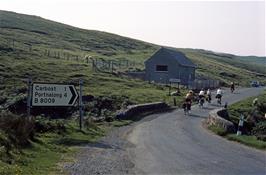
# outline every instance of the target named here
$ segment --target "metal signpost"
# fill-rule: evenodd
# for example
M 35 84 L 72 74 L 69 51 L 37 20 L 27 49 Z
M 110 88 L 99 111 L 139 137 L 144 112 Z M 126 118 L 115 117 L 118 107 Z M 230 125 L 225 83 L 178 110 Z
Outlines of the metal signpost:
M 82 92 L 83 80 L 80 79 L 79 82 L 79 88 L 80 94 L 79 98 L 80 96 L 79 101 L 79 107 L 80 121 L 79 126 L 80 124 L 80 130 L 82 130 L 83 122 L 83 107 L 82 96 Z
M 32 91 L 31 93 L 32 80 L 30 77 L 28 80 L 28 91 L 27 96 L 28 94 L 27 101 L 27 117 L 29 118 L 30 117 L 31 103 L 31 97 Z
M 82 123 L 83 119 L 83 111 L 82 92 L 82 88 L 83 82 L 81 79 L 79 82 L 79 95 L 74 85 L 61 84 L 39 83 L 32 83 L 32 79 L 28 79 L 28 90 L 27 107 L 27 111 L 28 117 L 30 117 L 30 113 L 31 107 L 55 107 L 59 106 L 64 107 L 70 107 L 75 105 L 78 98 L 79 96 L 79 103 L 80 123 L 79 125 L 81 130 L 83 125 Z

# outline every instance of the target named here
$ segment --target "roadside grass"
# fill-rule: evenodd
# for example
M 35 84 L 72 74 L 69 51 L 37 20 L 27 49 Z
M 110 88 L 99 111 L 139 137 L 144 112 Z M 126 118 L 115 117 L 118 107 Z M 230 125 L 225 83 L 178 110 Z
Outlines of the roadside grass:
M 61 174 L 65 174 L 62 167 L 63 163 L 71 162 L 75 161 L 75 154 L 79 151 L 78 147 L 84 145 L 95 142 L 100 138 L 104 136 L 111 128 L 116 127 L 124 126 L 129 124 L 133 121 L 128 120 L 122 121 L 114 121 L 109 123 L 105 123 L 93 124 L 95 126 L 85 127 L 81 132 L 78 127 L 77 121 L 71 120 L 66 120 L 66 133 L 60 133 L 50 132 L 46 133 L 38 134 L 34 140 L 35 141 L 31 141 L 31 145 L 19 151 L 13 151 L 12 156 L 12 162 L 5 162 L 0 159 L 0 175 L 20 174 L 25 175 L 38 175 L 51 174 L 56 175 Z
M 212 126 L 208 126 L 208 129 L 215 133 L 216 134 L 221 136 L 225 136 L 226 135 L 226 131 L 222 128 L 215 125 L 210 125 Z
M 244 116 L 244 120 L 246 121 L 252 110 L 253 112 L 254 107 L 252 105 L 252 101 L 256 98 L 258 98 L 258 102 L 261 104 L 266 104 L 266 91 L 264 91 L 260 96 L 254 97 L 250 97 L 239 102 L 233 104 L 228 107 L 229 119 L 231 121 L 237 126 L 240 118 L 240 115 L 243 114 Z M 216 134 L 222 136 L 227 139 L 229 140 L 236 141 L 245 145 L 259 149 L 266 150 L 266 141 L 258 140 L 256 136 L 252 135 L 243 135 L 237 136 L 236 134 L 226 133 L 226 132 L 223 128 L 213 125 L 209 126 L 207 128 Z M 259 115 L 264 115 L 264 113 L 259 113 Z
M 266 105 L 266 89 L 262 94 L 256 97 L 250 97 L 246 99 L 239 102 L 233 104 L 229 106 L 228 111 L 230 115 L 229 116 L 230 121 L 231 121 L 237 124 L 240 118 L 241 113 L 242 114 L 244 115 L 244 119 L 248 119 L 247 118 L 250 114 L 250 112 L 254 110 L 252 103 L 255 98 L 258 98 L 258 102 L 261 104 L 262 104 Z M 262 113 L 258 113 L 263 116 L 264 114 Z
M 134 122 L 131 120 L 116 120 L 112 122 L 112 125 L 115 127 L 119 127 L 126 126 Z
M 226 138 L 233 141 L 236 141 L 245 145 L 253 147 L 258 149 L 265 150 L 266 150 L 266 142 L 258 140 L 257 139 L 255 136 L 251 136 L 245 135 L 238 136 L 235 134 L 228 134 L 230 135 L 226 135 Z
M 238 136 L 235 134 L 230 134 L 226 133 L 226 132 L 223 128 L 213 125 L 209 126 L 208 125 L 208 129 L 214 133 L 225 138 L 229 140 L 238 142 L 247 146 L 248 146 L 259 149 L 264 150 L 266 150 L 266 142 L 258 140 L 257 139 L 255 136 L 243 135 Z

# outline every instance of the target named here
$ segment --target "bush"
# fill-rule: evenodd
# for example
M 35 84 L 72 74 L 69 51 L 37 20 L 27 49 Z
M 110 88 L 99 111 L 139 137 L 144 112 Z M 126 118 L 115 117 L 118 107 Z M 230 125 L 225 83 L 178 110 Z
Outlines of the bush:
M 7 100 L 7 98 L 2 96 L 0 96 L 0 105 L 4 104 Z
M 47 118 L 37 117 L 36 119 L 34 128 L 36 132 L 40 133 L 51 132 L 56 132 L 60 134 L 66 132 L 66 127 L 64 122 L 65 121 L 56 119 L 50 120 L 45 119 Z
M 266 121 L 262 122 L 260 122 L 255 125 L 255 128 L 254 126 L 251 132 L 253 136 L 254 134 L 257 138 L 257 139 L 261 140 L 266 141 Z
M 33 138 L 35 133 L 34 130 L 34 122 L 30 119 L 26 117 L 13 114 L 9 112 L 3 112 L 1 113 L 0 114 L 0 132 L 2 132 L 2 135 L 0 141 L 0 145 L 4 146 L 7 150 L 8 151 L 11 149 L 12 145 L 17 148 L 19 148 L 27 145 L 31 142 L 28 141 Z
M 84 108 L 85 112 L 87 112 L 91 115 L 89 116 L 100 117 L 109 117 L 117 110 L 121 110 L 119 109 L 124 108 L 128 105 L 132 104 L 133 103 L 129 101 L 128 97 L 124 96 L 121 96 L 123 97 L 112 95 L 114 96 L 102 96 L 90 98 L 90 100 L 85 103 Z

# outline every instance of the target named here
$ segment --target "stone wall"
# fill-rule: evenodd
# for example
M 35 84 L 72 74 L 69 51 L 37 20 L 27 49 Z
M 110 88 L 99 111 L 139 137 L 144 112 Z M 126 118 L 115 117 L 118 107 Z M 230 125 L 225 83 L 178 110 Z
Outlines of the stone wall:
M 128 119 L 135 120 L 140 118 L 138 117 L 142 114 L 152 112 L 157 112 L 164 111 L 171 108 L 165 103 L 163 102 L 157 102 L 153 103 L 149 103 L 136 105 L 131 105 L 127 107 L 128 108 L 124 110 L 120 110 L 117 114 L 116 117 L 119 119 Z
M 228 120 L 229 116 L 226 109 L 220 108 L 221 109 L 216 109 L 211 111 L 209 114 L 208 118 L 207 118 L 206 122 L 208 126 L 214 125 L 222 128 L 228 133 L 232 133 L 236 132 L 236 129 L 234 125 L 231 121 Z

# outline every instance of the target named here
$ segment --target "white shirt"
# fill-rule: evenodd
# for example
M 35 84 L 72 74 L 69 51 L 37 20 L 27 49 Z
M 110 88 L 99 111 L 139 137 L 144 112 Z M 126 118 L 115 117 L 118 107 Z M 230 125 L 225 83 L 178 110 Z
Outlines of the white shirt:
M 204 91 L 202 89 L 199 94 L 200 95 L 204 95 Z
M 209 89 L 207 92 L 207 95 L 211 95 L 211 91 Z
M 219 89 L 217 90 L 217 94 L 218 94 L 222 95 L 222 91 L 223 90 Z

